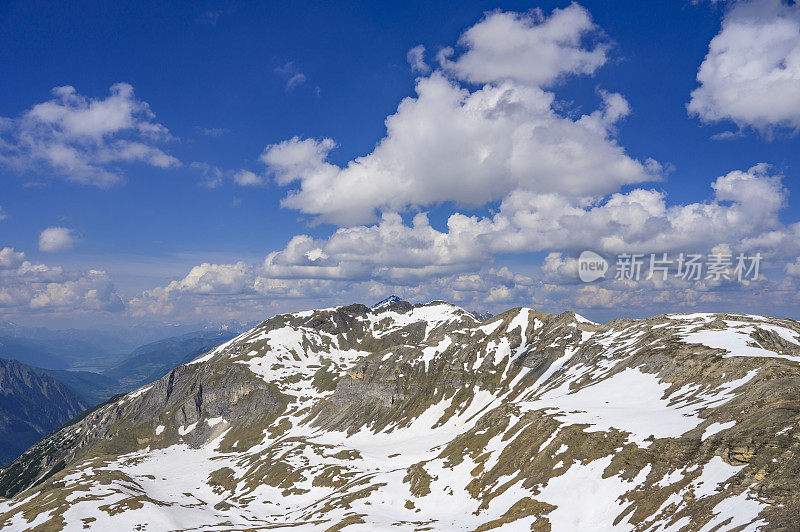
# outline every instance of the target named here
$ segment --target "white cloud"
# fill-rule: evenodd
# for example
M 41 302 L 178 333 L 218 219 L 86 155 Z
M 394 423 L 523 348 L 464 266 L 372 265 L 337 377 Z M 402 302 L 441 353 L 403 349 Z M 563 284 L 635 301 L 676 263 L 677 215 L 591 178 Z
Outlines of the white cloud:
M 787 275 L 793 277 L 800 277 L 800 257 L 797 257 L 793 262 L 787 263 L 784 270 Z
M 800 129 L 800 5 L 779 0 L 753 0 L 733 3 L 724 17 L 721 32 L 712 39 L 708 52 L 696 76 L 700 86 L 692 92 L 688 108 L 689 112 L 708 122 L 731 120 L 741 127 L 751 126 L 769 134 L 774 127 L 788 127 L 796 130 Z
M 234 174 L 233 178 L 235 183 L 241 186 L 258 186 L 264 184 L 264 178 L 258 175 L 253 172 L 246 170 L 239 170 Z
M 551 251 L 545 261 L 544 273 L 547 278 L 574 276 L 575 261 L 562 262 L 560 252 L 590 249 L 610 253 L 629 252 L 706 251 L 723 242 L 744 250 L 775 250 L 794 238 L 778 219 L 779 212 L 785 205 L 786 193 L 779 176 L 771 174 L 767 165 L 757 165 L 745 172 L 733 171 L 712 182 L 713 197 L 711 201 L 681 205 L 668 205 L 663 192 L 641 189 L 612 194 L 602 201 L 588 202 L 554 194 L 541 194 L 516 190 L 503 200 L 497 213 L 489 217 L 465 216 L 456 212 L 448 218 L 446 232 L 432 228 L 424 214 L 416 214 L 411 225 L 405 225 L 398 214 L 385 214 L 377 225 L 341 228 L 325 239 L 313 239 L 305 235 L 294 237 L 284 250 L 269 254 L 265 263 L 267 274 L 275 277 L 364 280 L 371 279 L 395 283 L 411 283 L 434 277 L 476 270 L 490 263 L 497 254 Z
M 223 169 L 217 166 L 202 162 L 192 162 L 190 167 L 198 171 L 201 177 L 199 183 L 201 186 L 213 189 L 222 186 L 228 179 L 241 186 L 260 186 L 266 184 L 267 180 L 265 176 L 257 174 L 249 170 L 241 169 L 235 171 Z
M 293 139 L 267 147 L 261 159 L 282 186 L 298 180 L 301 188 L 288 194 L 282 204 L 341 226 L 374 221 L 376 210 L 401 211 L 411 206 L 423 206 L 448 201 L 474 206 L 499 199 L 516 189 L 540 192 L 555 192 L 580 197 L 609 193 L 623 185 L 658 179 L 661 167 L 653 161 L 642 162 L 631 158 L 613 138 L 613 126 L 628 113 L 627 102 L 618 94 L 602 93 L 604 107 L 574 120 L 560 115 L 553 110 L 554 95 L 534 87 L 526 87 L 507 82 L 469 93 L 437 72 L 417 82 L 417 98 L 404 98 L 395 114 L 386 119 L 387 133 L 371 154 L 351 160 L 344 168 L 326 161 L 327 154 L 335 145 L 332 140 Z
M 24 252 L 17 252 L 13 248 L 5 247 L 0 252 L 0 313 L 6 314 L 10 313 L 96 311 L 122 311 L 125 305 L 117 294 L 111 281 L 104 271 L 96 270 L 68 272 L 57 266 L 51 266 L 26 260 Z
M 579 280 L 578 275 L 578 260 L 572 257 L 564 257 L 563 252 L 549 252 L 542 265 L 543 280 L 562 283 L 568 282 L 575 283 Z
M 307 79 L 305 75 L 301 73 L 298 73 L 289 78 L 286 83 L 286 89 L 291 90 L 295 87 L 304 83 Z
M 169 139 L 169 133 L 163 125 L 153 121 L 154 116 L 147 103 L 136 98 L 130 85 L 120 82 L 111 87 L 109 96 L 104 99 L 88 98 L 77 93 L 73 86 L 55 87 L 52 100 L 35 105 L 16 119 L 4 119 L 5 127 L 0 128 L 0 161 L 26 171 L 43 173 L 42 167 L 69 180 L 88 185 L 109 186 L 119 182 L 124 178 L 116 165 L 120 163 L 143 163 L 155 167 L 164 168 L 180 165 L 179 161 L 154 145 L 156 141 Z
M 468 239 L 460 240 L 457 227 L 450 227 L 450 233 L 444 233 L 432 228 L 425 213 L 416 215 L 410 226 L 405 225 L 398 214 L 384 214 L 380 223 L 375 225 L 340 228 L 327 239 L 314 239 L 306 235 L 294 236 L 283 250 L 269 254 L 266 258 L 264 267 L 267 275 L 278 278 L 298 278 L 344 280 L 378 280 L 391 283 L 412 284 L 427 279 L 480 268 L 489 258 L 484 249 L 475 243 L 471 234 Z
M 331 297 L 335 290 L 334 282 L 325 280 L 289 279 L 269 278 L 261 267 L 238 262 L 233 264 L 216 264 L 206 263 L 193 267 L 185 277 L 167 285 L 142 292 L 127 304 L 133 316 L 162 315 L 200 315 L 207 316 L 210 311 L 218 315 L 239 315 L 248 310 L 263 309 L 276 300 L 315 299 L 316 303 L 327 297 Z
M 778 216 L 785 203 L 787 193 L 782 185 L 780 175 L 771 174 L 768 166 L 762 164 L 745 171 L 732 171 L 711 183 L 713 194 L 711 201 L 669 206 L 665 193 L 656 190 L 636 189 L 626 193 L 614 193 L 598 201 L 575 198 L 556 193 L 540 193 L 517 189 L 505 197 L 496 213 L 488 217 L 466 216 L 457 212 L 450 215 L 444 232 L 433 228 L 424 214 L 417 214 L 409 226 L 396 214 L 384 213 L 379 224 L 338 228 L 329 238 L 317 239 L 304 235 L 294 237 L 284 250 L 269 254 L 266 261 L 267 273 L 273 277 L 365 280 L 376 279 L 386 282 L 406 283 L 473 270 L 490 263 L 496 254 L 514 253 L 578 251 L 588 249 L 615 254 L 621 252 L 705 251 L 720 243 L 736 244 L 737 249 L 790 249 L 786 241 L 798 240 L 779 220 Z M 557 262 L 558 255 L 550 255 L 545 262 L 545 273 L 550 277 L 574 270 L 574 265 Z
M 416 96 L 405 98 L 385 121 L 386 133 L 371 153 L 354 159 L 341 167 L 328 161 L 328 154 L 335 146 L 333 139 L 292 139 L 268 146 L 261 158 L 281 186 L 299 182 L 299 189 L 291 190 L 281 204 L 313 216 L 316 220 L 346 226 L 378 220 L 378 211 L 401 212 L 410 208 L 449 202 L 475 207 L 501 199 L 516 189 L 540 193 L 557 193 L 579 198 L 609 194 L 621 186 L 660 179 L 662 167 L 653 160 L 640 161 L 628 156 L 615 138 L 615 125 L 631 112 L 627 102 L 621 95 L 600 90 L 601 107 L 578 118 L 562 114 L 554 94 L 541 88 L 569 74 L 591 74 L 606 61 L 606 46 L 589 42 L 600 34 L 585 9 L 575 4 L 546 16 L 539 10 L 526 14 L 493 12 L 464 33 L 459 42 L 466 51 L 453 60 L 442 58 L 442 69 L 416 80 Z M 424 48 L 420 45 L 407 53 L 413 69 L 425 72 Z M 456 79 L 487 84 L 477 89 L 464 87 Z
M 311 139 L 301 140 L 296 136 L 291 139 L 267 146 L 260 158 L 270 169 L 275 174 L 278 184 L 284 185 L 296 180 L 301 179 L 324 166 L 327 155 L 336 145 L 332 139 L 327 138 L 319 140 Z
M 7 219 L 9 217 L 8 213 L 4 210 L 2 206 L 0 206 L 0 221 Z
M 425 54 L 426 48 L 422 45 L 418 45 L 409 50 L 406 56 L 407 61 L 411 68 L 412 72 L 425 74 L 430 72 L 431 68 L 425 61 Z
M 497 82 L 507 80 L 538 86 L 547 86 L 557 81 L 566 74 L 592 74 L 606 62 L 608 46 L 602 42 L 591 47 L 586 46 L 588 40 L 600 36 L 599 28 L 594 24 L 588 11 L 580 5 L 574 3 L 565 8 L 555 9 L 548 18 L 540 8 L 526 14 L 498 11 L 489 13 L 478 23 L 467 30 L 459 39 L 459 44 L 466 51 L 453 61 L 447 59 L 454 53 L 452 49 L 445 49 L 440 55 L 440 62 L 443 68 L 460 79 L 475 83 Z
M 307 76 L 302 72 L 299 69 L 293 61 L 291 61 L 280 67 L 275 68 L 275 72 L 286 80 L 285 85 L 285 89 L 288 93 L 295 88 L 303 84 L 307 81 Z
M 284 278 L 271 277 L 261 266 L 237 264 L 203 264 L 194 268 L 185 278 L 141 293 L 128 304 L 134 316 L 158 315 L 189 316 L 215 315 L 240 316 L 248 312 L 263 315 L 270 309 L 292 307 L 305 308 L 356 302 L 371 303 L 393 293 L 412 301 L 426 301 L 442 299 L 460 303 L 467 308 L 485 310 L 487 306 L 504 306 L 511 300 L 533 304 L 533 280 L 523 275 L 511 273 L 507 268 L 483 270 L 475 274 L 435 276 L 409 284 L 397 284 L 375 280 L 352 281 L 328 279 Z
M 61 227 L 49 227 L 41 232 L 39 238 L 39 250 L 46 252 L 59 252 L 71 249 L 75 244 L 77 237 L 72 229 Z
M 614 193 L 601 202 L 579 202 L 558 194 L 538 194 L 525 191 L 515 191 L 503 200 L 498 213 L 489 218 L 466 217 L 456 213 L 449 218 L 448 226 L 461 228 L 461 238 L 471 233 L 478 242 L 484 242 L 492 253 L 520 253 L 534 251 L 591 249 L 613 253 L 637 251 L 647 252 L 705 250 L 719 243 L 744 243 L 745 239 L 755 239 L 783 227 L 778 220 L 778 213 L 785 204 L 786 194 L 778 175 L 770 175 L 766 165 L 757 165 L 746 172 L 734 171 L 718 178 L 712 184 L 714 198 L 708 202 L 668 206 L 664 192 L 637 188 L 627 193 Z
M 204 135 L 212 137 L 220 137 L 227 134 L 231 132 L 229 128 L 219 128 L 215 127 L 209 128 L 197 126 L 196 129 Z
M 216 166 L 203 162 L 191 162 L 190 167 L 200 172 L 201 178 L 199 184 L 202 186 L 209 188 L 216 188 L 222 185 L 226 172 Z
M 5 247 L 0 252 L 0 268 L 5 269 L 14 268 L 20 265 L 24 261 L 25 255 L 21 252 L 16 252 L 13 248 Z
M 415 299 L 444 298 L 478 308 L 485 304 L 494 308 L 523 303 L 552 308 L 650 308 L 654 303 L 679 308 L 725 300 L 745 283 L 653 279 L 636 283 L 610 280 L 589 287 L 578 282 L 575 253 L 588 248 L 611 255 L 621 252 L 668 253 L 759 251 L 770 257 L 773 268 L 800 253 L 800 224 L 785 227 L 778 218 L 787 194 L 778 175 L 762 164 L 745 171 L 732 171 L 711 182 L 712 199 L 702 202 L 670 206 L 663 191 L 639 189 L 610 195 L 599 201 L 580 200 L 557 194 L 514 191 L 504 199 L 497 213 L 484 217 L 451 214 L 443 231 L 432 227 L 425 213 L 417 214 L 408 225 L 399 214 L 385 213 L 377 224 L 338 228 L 327 239 L 298 234 L 282 250 L 269 253 L 262 264 L 203 264 L 191 270 L 185 278 L 140 295 L 131 305 L 140 312 L 169 313 L 215 305 L 221 295 L 249 300 L 331 299 L 335 302 L 363 300 L 371 294 L 402 293 Z M 523 254 L 548 251 L 537 275 L 515 273 L 494 264 L 500 254 Z M 318 143 L 292 144 L 293 150 L 313 150 Z M 716 294 L 721 289 L 729 295 Z

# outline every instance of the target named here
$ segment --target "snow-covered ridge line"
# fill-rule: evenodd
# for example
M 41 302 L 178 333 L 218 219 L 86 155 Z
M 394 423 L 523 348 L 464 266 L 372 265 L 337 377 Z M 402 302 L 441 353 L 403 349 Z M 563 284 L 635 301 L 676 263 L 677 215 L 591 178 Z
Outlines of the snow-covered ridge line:
M 597 324 L 571 312 L 554 315 L 517 307 L 483 322 L 458 306 L 440 301 L 418 306 L 394 300 L 378 309 L 355 305 L 275 316 L 157 381 L 100 410 L 49 440 L 55 445 L 87 445 L 87 451 L 41 486 L 0 505 L 0 521 L 24 528 L 29 515 L 39 523 L 65 522 L 78 528 L 89 514 L 100 528 L 131 528 L 164 514 L 176 528 L 241 530 L 287 524 L 314 531 L 350 524 L 353 530 L 434 528 L 452 530 L 527 528 L 545 519 L 553 529 L 697 529 L 726 522 L 753 528 L 766 519 L 767 511 L 790 512 L 791 501 L 769 487 L 782 484 L 800 422 L 763 399 L 800 386 L 796 357 L 800 327 L 795 321 L 724 314 L 672 315 Z M 32 512 L 30 494 L 55 503 L 45 512 Z

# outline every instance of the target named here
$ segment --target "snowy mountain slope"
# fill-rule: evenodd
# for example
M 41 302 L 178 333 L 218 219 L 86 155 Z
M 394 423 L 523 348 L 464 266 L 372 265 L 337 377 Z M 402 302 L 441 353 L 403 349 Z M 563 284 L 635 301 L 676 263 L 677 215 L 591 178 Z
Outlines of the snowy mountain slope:
M 557 316 L 516 308 L 483 323 L 458 307 L 440 301 L 421 306 L 392 302 L 375 310 L 361 305 L 276 316 L 145 387 L 102 406 L 37 445 L 0 473 L 0 490 L 12 498 L 0 503 L 0 527 L 55 529 L 103 529 L 246 530 L 292 524 L 302 530 L 489 530 L 682 530 L 792 529 L 800 517 L 800 363 L 800 323 L 789 320 L 740 315 L 685 314 L 594 324 L 569 311 Z

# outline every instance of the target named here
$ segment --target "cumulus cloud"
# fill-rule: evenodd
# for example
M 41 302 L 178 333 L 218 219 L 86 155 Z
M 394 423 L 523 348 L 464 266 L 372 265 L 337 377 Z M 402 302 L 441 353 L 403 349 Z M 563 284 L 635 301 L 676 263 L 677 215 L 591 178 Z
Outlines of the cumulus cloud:
M 511 273 L 507 268 L 485 270 L 470 274 L 435 276 L 409 284 L 399 284 L 377 280 L 349 281 L 341 279 L 273 278 L 261 265 L 231 264 L 204 264 L 193 268 L 185 278 L 141 293 L 128 304 L 131 312 L 135 316 L 158 315 L 187 316 L 207 315 L 210 311 L 216 315 L 241 315 L 245 311 L 265 313 L 267 308 L 278 308 L 287 304 L 318 308 L 328 303 L 338 305 L 344 302 L 358 302 L 371 303 L 393 293 L 414 302 L 442 299 L 459 303 L 470 309 L 485 309 L 487 305 L 504 304 L 511 300 L 533 304 L 533 280 L 523 275 Z
M 155 143 L 169 139 L 168 129 L 154 121 L 155 116 L 146 103 L 135 97 L 132 85 L 119 83 L 112 86 L 106 99 L 89 98 L 80 94 L 71 86 L 58 87 L 52 90 L 53 99 L 35 105 L 16 119 L 0 119 L 0 161 L 24 171 L 43 173 L 43 169 L 74 182 L 104 187 L 118 183 L 124 178 L 118 167 L 119 163 L 141 163 L 160 168 L 180 165 L 179 161 L 163 151 Z
M 625 99 L 616 94 L 602 93 L 603 107 L 576 119 L 564 117 L 553 110 L 554 95 L 535 87 L 526 87 L 507 82 L 469 92 L 437 72 L 428 77 L 419 79 L 416 87 L 417 97 L 403 100 L 396 113 L 386 119 L 387 134 L 370 154 L 353 160 L 343 167 L 327 162 L 327 155 L 336 145 L 331 139 L 292 139 L 267 147 L 261 159 L 282 186 L 299 180 L 300 188 L 289 193 L 281 204 L 339 225 L 352 225 L 376 219 L 376 210 L 401 211 L 410 206 L 422 206 L 449 201 L 473 207 L 497 200 L 516 189 L 539 192 L 550 192 L 582 197 L 612 192 L 623 185 L 658 179 L 662 169 L 653 161 L 639 161 L 628 156 L 613 137 L 613 126 L 629 112 Z
M 12 313 L 70 311 L 120 311 L 124 309 L 124 305 L 107 274 L 100 270 L 78 271 L 65 271 L 59 266 L 51 266 L 26 260 L 24 253 L 5 246 L 0 252 L 0 313 L 5 314 Z
M 41 232 L 39 238 L 39 250 L 46 252 L 59 252 L 68 250 L 72 248 L 76 242 L 77 238 L 73 230 L 63 227 L 49 227 Z
M 129 301 L 128 306 L 133 316 L 176 314 L 182 315 L 207 313 L 212 308 L 215 312 L 223 310 L 227 315 L 240 313 L 249 306 L 263 309 L 269 300 L 308 299 L 316 298 L 317 302 L 333 295 L 336 287 L 343 288 L 341 282 L 335 287 L 332 281 L 309 279 L 279 279 L 268 277 L 261 266 L 238 262 L 233 264 L 216 264 L 206 263 L 193 267 L 185 277 L 163 286 L 144 291 Z M 238 306 L 238 311 L 231 308 L 231 305 Z
M 314 239 L 306 235 L 294 236 L 283 250 L 271 253 L 265 258 L 265 270 L 269 276 L 281 278 L 340 279 L 361 281 L 371 279 L 403 284 L 412 284 L 431 277 L 442 276 L 478 268 L 489 259 L 484 249 L 476 245 L 471 235 L 462 241 L 459 237 L 459 227 L 450 227 L 450 233 L 440 232 L 431 226 L 426 215 L 421 213 L 413 218 L 411 225 L 405 225 L 398 214 L 386 213 L 377 225 L 340 228 L 327 239 Z
M 516 191 L 503 200 L 497 213 L 482 217 L 452 213 L 443 230 L 432 227 L 425 213 L 416 214 L 408 224 L 397 213 L 383 213 L 379 223 L 338 228 L 329 237 L 294 236 L 282 250 L 269 253 L 261 264 L 201 264 L 184 278 L 140 295 L 132 305 L 139 310 L 164 313 L 216 304 L 215 298 L 225 294 L 238 298 L 304 299 L 346 297 L 356 301 L 371 294 L 404 293 L 407 297 L 448 299 L 471 306 L 487 305 L 497 309 L 513 302 L 549 308 L 646 308 L 656 301 L 679 308 L 720 301 L 719 289 L 730 294 L 748 284 L 743 282 L 651 278 L 637 282 L 613 279 L 614 275 L 589 287 L 578 282 L 576 255 L 582 249 L 592 249 L 611 256 L 621 253 L 764 253 L 776 266 L 800 253 L 800 223 L 785 227 L 778 218 L 787 196 L 779 175 L 762 163 L 744 171 L 732 171 L 712 181 L 709 201 L 670 205 L 662 191 L 642 189 L 612 194 L 600 201 L 579 200 L 561 195 Z M 499 255 L 547 252 L 537 272 L 523 274 L 495 264 Z M 799 270 L 790 264 L 785 271 L 790 275 Z
M 419 45 L 410 49 L 407 54 L 406 58 L 411 68 L 412 72 L 425 74 L 430 72 L 431 68 L 425 61 L 425 53 L 426 49 L 423 45 Z
M 24 253 L 15 251 L 13 248 L 8 247 L 4 247 L 0 252 L 0 268 L 6 269 L 10 268 L 15 267 L 22 263 L 25 257 Z
M 0 221 L 7 219 L 9 217 L 8 213 L 4 210 L 2 206 L 0 206 Z
M 793 277 L 800 277 L 800 257 L 797 257 L 794 262 L 790 262 L 786 264 L 784 270 L 787 275 Z
M 605 195 L 626 185 L 660 179 L 662 167 L 653 160 L 638 160 L 627 155 L 615 138 L 615 126 L 631 112 L 626 99 L 618 94 L 599 90 L 600 107 L 577 118 L 563 114 L 554 94 L 542 88 L 568 75 L 591 74 L 605 62 L 607 45 L 595 42 L 600 33 L 586 10 L 574 3 L 547 16 L 540 9 L 527 13 L 493 12 L 465 32 L 458 42 L 464 51 L 457 58 L 451 50 L 439 59 L 441 68 L 417 80 L 414 96 L 403 99 L 394 114 L 385 119 L 386 133 L 371 153 L 354 159 L 342 166 L 329 162 L 328 153 L 337 146 L 332 139 L 293 138 L 267 147 L 261 159 L 280 185 L 299 184 L 299 188 L 289 191 L 282 205 L 313 216 L 316 221 L 345 226 L 373 222 L 379 218 L 379 211 L 402 212 L 406 209 L 450 202 L 466 206 L 479 206 L 496 201 L 517 190 L 583 197 Z M 407 54 L 413 70 L 422 73 L 430 69 L 424 61 L 424 47 L 418 45 Z M 463 81 L 486 84 L 477 88 L 462 85 Z
M 439 56 L 442 68 L 460 79 L 474 83 L 483 83 L 509 80 L 542 87 L 550 85 L 567 74 L 592 74 L 607 61 L 608 45 L 602 42 L 592 45 L 586 41 L 600 38 L 600 30 L 593 22 L 588 11 L 580 5 L 574 3 L 565 8 L 554 10 L 548 18 L 541 9 L 535 9 L 527 13 L 519 13 L 498 11 L 487 14 L 484 19 L 467 30 L 459 39 L 459 44 L 465 51 L 454 60 L 447 59 L 455 53 L 452 49 L 444 49 Z
M 773 230 L 782 229 L 777 215 L 785 203 L 787 193 L 779 175 L 770 174 L 768 165 L 759 164 L 746 171 L 733 171 L 712 182 L 713 197 L 711 201 L 669 206 L 665 194 L 659 190 L 636 189 L 626 193 L 613 193 L 601 202 L 579 202 L 558 194 L 538 194 L 527 192 L 514 192 L 504 199 L 497 214 L 487 218 L 466 217 L 457 213 L 451 216 L 448 225 L 460 227 L 462 239 L 465 234 L 473 234 L 478 242 L 486 242 L 492 253 L 517 253 L 534 251 L 594 249 L 611 253 L 630 252 L 644 252 L 705 250 L 720 242 L 740 242 L 752 247 Z
M 265 185 L 268 182 L 266 176 L 257 174 L 247 169 L 240 169 L 235 171 L 221 168 L 217 166 L 203 162 L 192 162 L 190 166 L 200 174 L 199 185 L 207 188 L 214 189 L 223 185 L 228 180 L 232 180 L 236 185 L 248 187 Z
M 707 122 L 731 120 L 741 127 L 751 126 L 768 134 L 776 126 L 800 130 L 800 5 L 779 0 L 752 0 L 733 3 L 723 19 L 721 31 L 711 41 L 708 52 L 696 75 L 700 86 L 692 92 L 688 112 Z
M 788 196 L 779 174 L 772 173 L 767 165 L 759 164 L 746 171 L 733 171 L 714 180 L 711 185 L 711 200 L 703 202 L 669 205 L 664 191 L 637 188 L 626 193 L 616 192 L 600 200 L 588 200 L 559 194 L 515 190 L 503 199 L 497 212 L 489 216 L 468 216 L 455 212 L 448 218 L 445 231 L 432 228 L 425 214 L 416 214 L 409 225 L 396 213 L 384 213 L 377 224 L 339 228 L 330 237 L 315 239 L 305 235 L 295 236 L 283 250 L 269 254 L 266 260 L 267 271 L 274 277 L 365 280 L 374 279 L 397 283 L 414 282 L 437 275 L 448 275 L 476 269 L 491 262 L 496 254 L 567 251 L 572 252 L 588 249 L 610 253 L 632 252 L 705 251 L 720 243 L 736 244 L 740 249 L 776 249 L 794 238 L 792 229 L 782 225 L 778 216 Z M 561 264 L 552 253 L 545 261 L 545 273 L 550 276 L 574 271 L 574 263 Z

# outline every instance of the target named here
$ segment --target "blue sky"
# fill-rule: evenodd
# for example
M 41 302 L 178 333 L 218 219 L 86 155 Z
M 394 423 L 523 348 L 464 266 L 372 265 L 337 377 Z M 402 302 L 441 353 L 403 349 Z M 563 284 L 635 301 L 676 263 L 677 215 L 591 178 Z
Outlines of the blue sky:
M 554 312 L 574 308 L 595 319 L 688 310 L 744 310 L 799 317 L 795 280 L 800 274 L 797 188 L 800 180 L 797 97 L 800 74 L 800 7 L 775 1 L 746 2 L 538 2 L 310 4 L 103 2 L 86 3 L 4 2 L 0 10 L 0 248 L 6 249 L 0 286 L 0 319 L 57 325 L 239 317 L 253 320 L 280 311 L 376 300 L 393 292 L 413 300 L 452 299 L 470 308 L 497 311 L 520 304 Z M 612 257 L 621 251 L 763 253 L 765 276 L 753 283 L 622 283 L 609 279 L 587 286 L 576 281 L 574 257 L 587 247 Z M 427 222 L 410 231 L 416 213 L 427 213 Z M 352 171 L 341 170 L 359 156 L 368 156 Z M 425 49 L 415 69 L 410 49 Z M 470 115 L 469 98 L 486 116 Z M 462 98 L 459 108 L 446 110 L 450 98 Z M 394 115 L 396 127 L 387 134 L 387 117 Z M 431 130 L 435 143 L 416 139 Z

